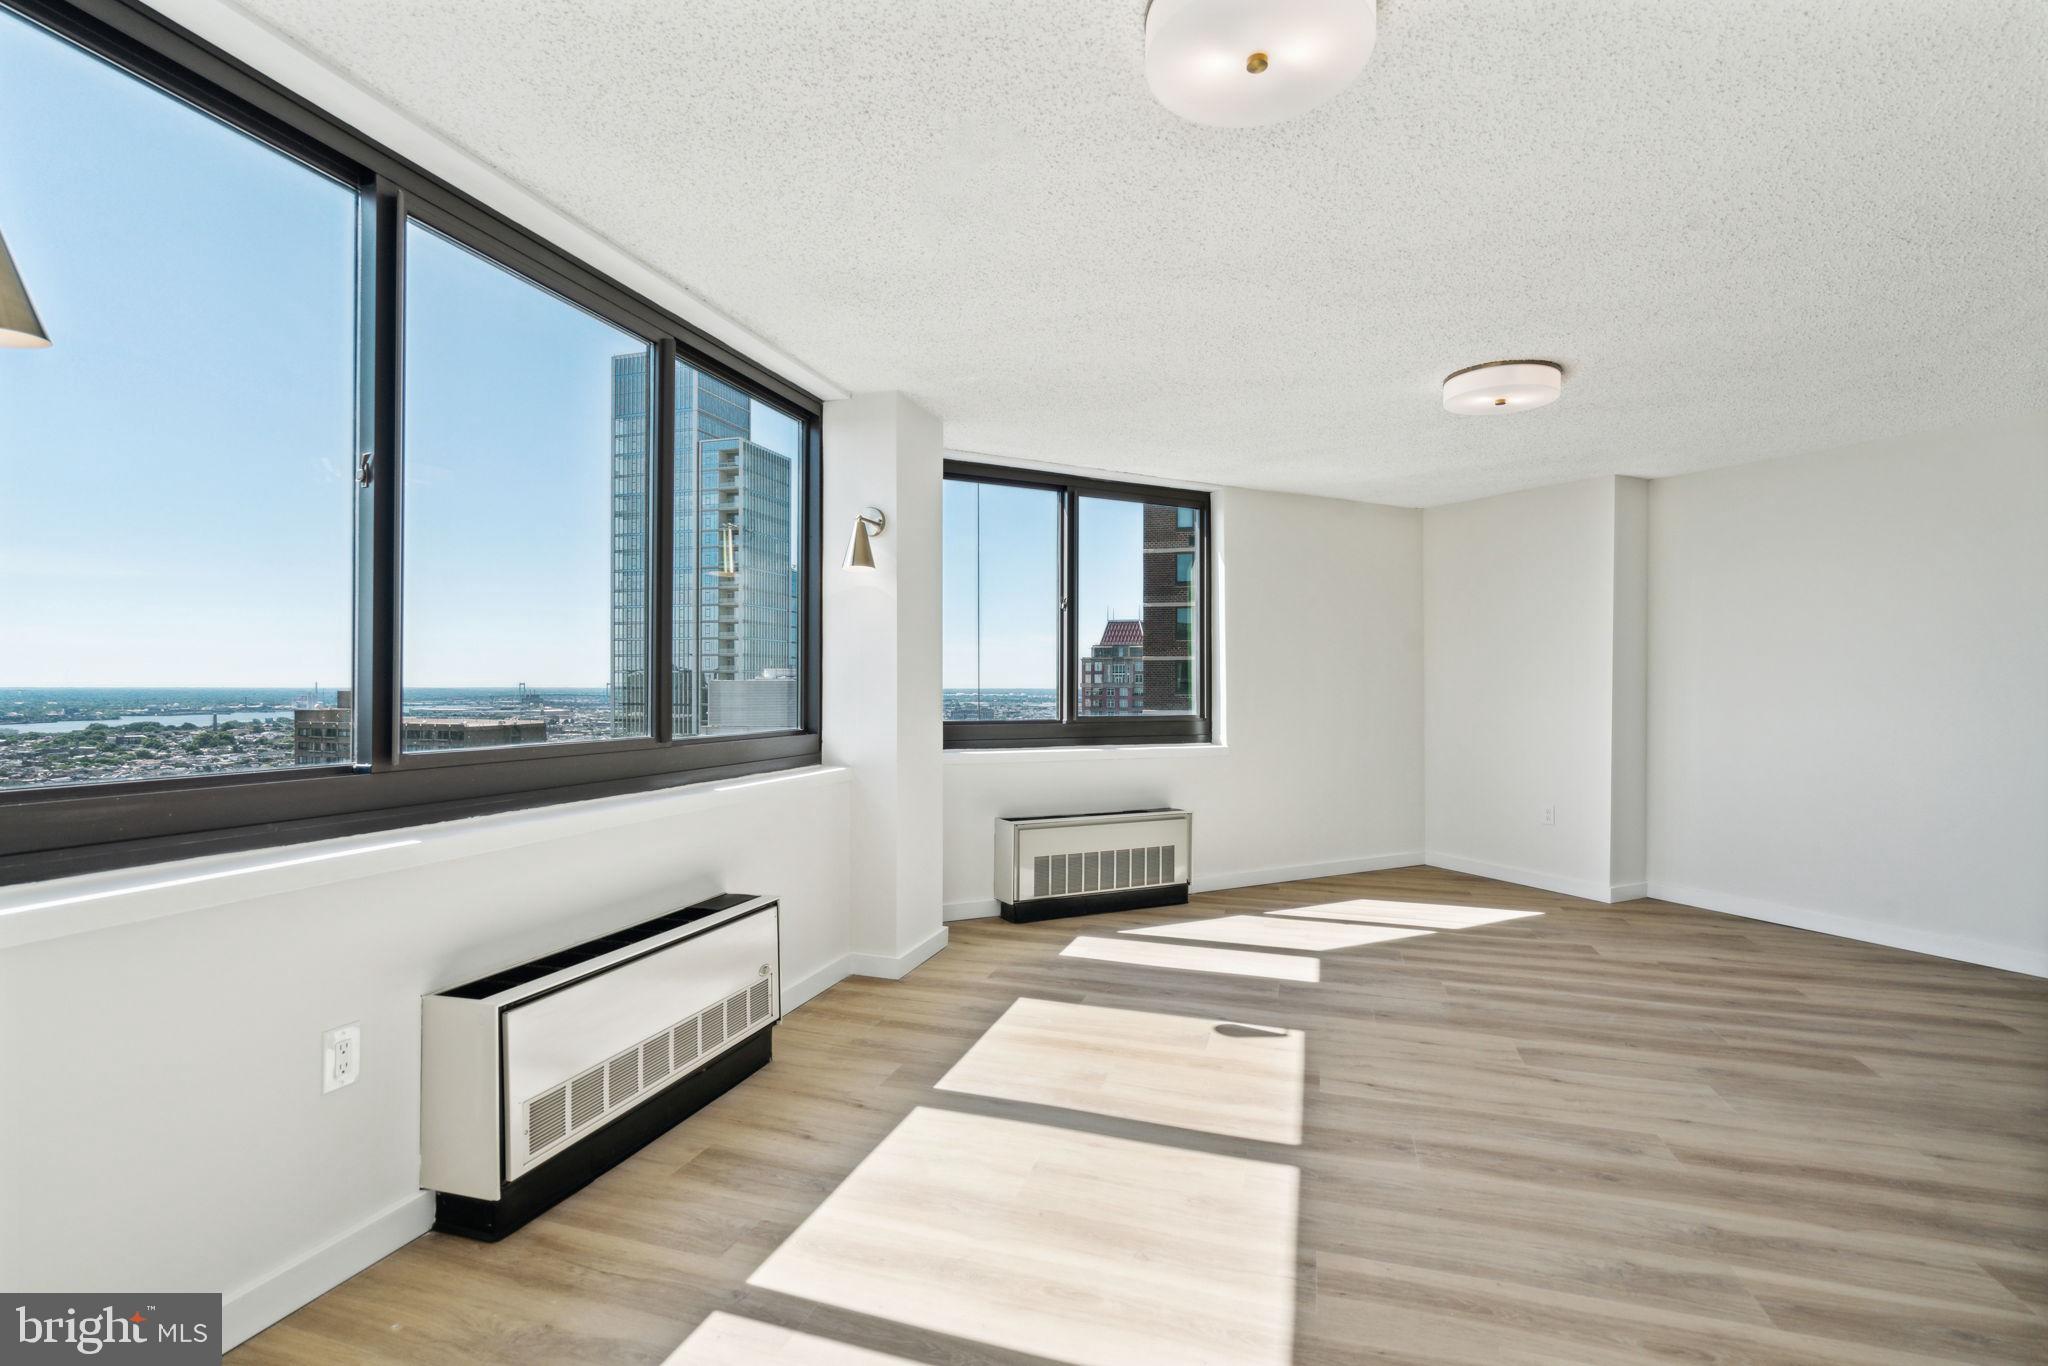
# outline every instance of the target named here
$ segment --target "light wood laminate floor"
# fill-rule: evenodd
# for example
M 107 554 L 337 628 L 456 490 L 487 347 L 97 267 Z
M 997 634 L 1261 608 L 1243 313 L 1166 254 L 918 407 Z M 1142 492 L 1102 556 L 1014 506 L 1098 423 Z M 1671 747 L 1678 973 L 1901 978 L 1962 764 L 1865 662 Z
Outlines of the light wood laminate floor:
M 234 1364 L 364 1362 L 675 1363 L 679 1366 L 973 1366 L 1397 1363 L 1995 1363 L 2048 1361 L 2048 982 L 1652 901 L 1611 907 L 1420 867 L 1202 895 L 1185 907 L 1035 924 L 956 923 L 949 948 L 906 980 L 842 982 L 780 1024 L 771 1066 L 506 1242 L 490 1246 L 429 1234 L 243 1345 Z M 1124 932 L 1312 906 L 1269 939 L 1235 919 L 1216 940 Z M 1378 923 L 1424 932 L 1334 948 L 1327 931 Z M 1268 976 L 1247 955 L 1285 955 Z

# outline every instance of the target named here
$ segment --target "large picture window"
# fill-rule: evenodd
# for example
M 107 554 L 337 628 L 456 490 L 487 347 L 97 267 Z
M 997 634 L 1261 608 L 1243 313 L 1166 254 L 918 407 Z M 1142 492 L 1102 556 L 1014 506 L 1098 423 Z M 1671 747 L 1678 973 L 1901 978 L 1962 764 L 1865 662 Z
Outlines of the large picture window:
M 819 413 L 817 400 L 138 9 L 91 13 L 47 0 L 0 0 L 0 225 L 54 345 L 0 362 L 0 882 L 346 833 L 815 762 L 818 742 Z
M 348 684 L 352 647 L 356 191 L 0 9 L 0 222 L 58 344 L 45 351 L 0 353 L 0 793 L 294 768 L 294 708 L 331 703 Z
M 402 749 L 424 751 L 643 737 L 651 733 L 644 695 L 650 463 L 645 454 L 652 346 L 415 222 L 406 226 Z
M 1081 479 L 955 462 L 947 466 L 944 505 L 944 637 L 943 696 L 946 744 L 956 748 L 1200 741 L 1208 739 L 1207 494 Z

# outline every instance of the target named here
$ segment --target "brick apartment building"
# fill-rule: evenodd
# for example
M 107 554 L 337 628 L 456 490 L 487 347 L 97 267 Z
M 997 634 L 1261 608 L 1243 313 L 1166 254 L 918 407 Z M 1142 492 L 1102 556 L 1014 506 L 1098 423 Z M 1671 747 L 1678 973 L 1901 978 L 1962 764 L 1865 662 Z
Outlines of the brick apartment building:
M 1101 637 L 1081 662 L 1081 715 L 1102 716 L 1195 711 L 1197 683 L 1194 596 L 1197 590 L 1197 511 L 1192 508 L 1147 504 L 1142 519 L 1142 614 L 1140 620 L 1114 619 L 1106 623 Z

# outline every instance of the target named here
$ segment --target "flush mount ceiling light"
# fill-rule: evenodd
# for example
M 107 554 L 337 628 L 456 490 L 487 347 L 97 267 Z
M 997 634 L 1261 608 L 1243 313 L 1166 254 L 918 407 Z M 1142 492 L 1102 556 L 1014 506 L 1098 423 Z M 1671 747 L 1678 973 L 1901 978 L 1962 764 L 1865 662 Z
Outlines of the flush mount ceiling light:
M 1299 115 L 1335 96 L 1359 73 L 1372 52 L 1376 35 L 1375 0 L 1153 0 L 1146 18 L 1145 74 L 1153 94 L 1169 110 L 1191 121 L 1216 126 L 1252 126 L 1273 123 Z
M 1443 406 L 1447 412 L 1466 415 L 1518 411 L 1549 405 L 1561 395 L 1562 368 L 1549 361 L 1501 361 L 1466 367 L 1447 376 L 1443 384 Z

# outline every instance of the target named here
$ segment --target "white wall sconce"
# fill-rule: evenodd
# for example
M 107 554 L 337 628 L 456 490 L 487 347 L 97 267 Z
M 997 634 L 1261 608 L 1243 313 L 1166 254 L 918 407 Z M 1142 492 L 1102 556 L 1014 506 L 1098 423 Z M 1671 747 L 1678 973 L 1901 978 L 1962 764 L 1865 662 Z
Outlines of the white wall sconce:
M 46 348 L 52 343 L 41 324 L 5 243 L 4 237 L 0 237 L 0 348 Z
M 871 544 L 871 536 L 880 536 L 887 526 L 885 514 L 878 508 L 869 505 L 859 512 L 844 564 L 845 568 L 851 570 L 874 570 L 875 564 Z

